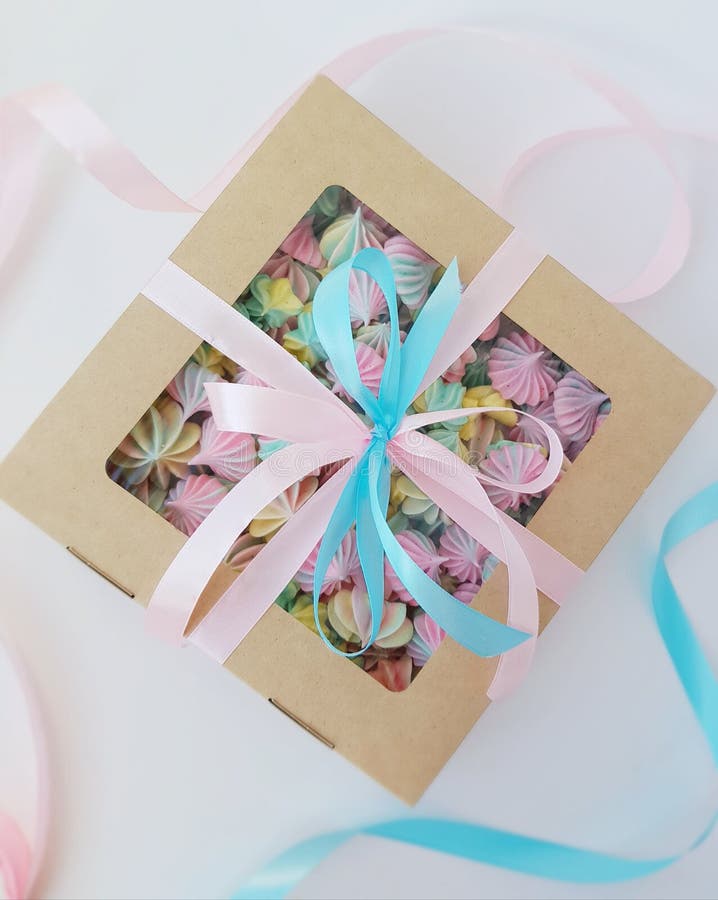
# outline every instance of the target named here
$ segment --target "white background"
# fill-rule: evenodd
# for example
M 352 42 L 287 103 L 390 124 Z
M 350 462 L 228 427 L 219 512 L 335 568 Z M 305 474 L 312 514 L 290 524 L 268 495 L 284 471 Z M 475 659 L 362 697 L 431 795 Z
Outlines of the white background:
M 257 695 L 192 649 L 174 651 L 145 636 L 141 610 L 4 505 L 0 510 L 0 625 L 24 651 L 37 681 L 48 721 L 54 778 L 54 823 L 41 893 L 53 898 L 225 898 L 272 850 L 328 828 L 365 823 L 409 812 L 397 799 L 282 717 Z M 197 189 L 300 82 L 344 47 L 385 31 L 438 23 L 489 24 L 551 38 L 632 88 L 667 126 L 718 132 L 715 102 L 718 67 L 714 3 L 546 0 L 541 3 L 365 0 L 349 5 L 326 2 L 67 2 L 3 1 L 0 35 L 0 95 L 49 80 L 62 82 L 83 96 L 148 165 L 179 192 Z M 417 814 L 454 816 L 607 851 L 645 856 L 682 849 L 703 828 L 716 804 L 714 768 L 651 621 L 647 588 L 660 528 L 675 507 L 717 476 L 718 406 L 712 404 L 595 563 L 576 594 L 542 639 L 531 679 L 516 696 L 487 712 L 416 808 Z M 25 236 L 0 279 L 1 456 L 10 448 L 193 223 L 190 216 L 141 213 L 120 203 L 49 146 L 41 187 Z M 616 121 L 603 105 L 559 75 L 521 64 L 518 56 L 475 39 L 451 38 L 408 50 L 354 87 L 354 95 L 464 184 L 490 200 L 514 152 L 555 129 Z M 535 167 L 514 190 L 503 212 L 538 236 L 550 251 L 598 289 L 610 290 L 638 269 L 657 238 L 667 202 L 667 180 L 648 150 L 625 138 L 576 146 Z M 299 897 L 706 898 L 718 896 L 718 836 L 662 874 L 635 883 L 605 887 L 558 885 L 376 840 L 360 839 L 338 852 L 297 890 Z M 696 240 L 685 270 L 655 298 L 634 304 L 627 313 L 716 384 L 718 191 L 715 148 L 676 137 L 671 143 L 696 215 Z M 718 530 L 711 528 L 674 559 L 676 577 L 715 662 L 718 655 L 715 559 Z M 5 671 L 0 669 L 0 798 L 28 822 L 30 806 L 21 760 L 26 750 Z M 57 459 L 58 479 L 73 459 Z

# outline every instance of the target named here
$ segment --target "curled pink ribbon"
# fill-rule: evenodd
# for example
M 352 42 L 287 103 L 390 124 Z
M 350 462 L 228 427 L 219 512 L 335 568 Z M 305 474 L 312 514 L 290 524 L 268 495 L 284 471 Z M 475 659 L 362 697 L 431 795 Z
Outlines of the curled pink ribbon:
M 110 130 L 84 102 L 61 85 L 49 84 L 0 99 L 0 170 L 4 176 L 0 196 L 0 265 L 19 235 L 37 179 L 37 149 L 41 132 L 51 135 L 83 168 L 119 198 L 142 210 L 201 213 L 218 196 L 306 87 L 306 83 L 293 93 L 205 186 L 189 199 L 183 199 L 159 180 Z M 442 26 L 383 35 L 356 46 L 338 55 L 318 71 L 347 90 L 358 78 L 403 47 L 443 35 L 466 34 L 496 43 L 575 79 L 608 102 L 628 122 L 627 126 L 566 131 L 541 140 L 527 149 L 509 169 L 495 200 L 501 210 L 506 193 L 526 168 L 548 152 L 586 137 L 625 133 L 639 137 L 661 161 L 672 183 L 671 211 L 658 248 L 632 282 L 608 297 L 612 302 L 623 303 L 646 297 L 660 290 L 683 266 L 691 241 L 691 214 L 686 195 L 665 143 L 666 131 L 637 99 L 610 78 L 580 64 L 558 48 L 540 39 L 488 27 Z M 715 141 L 714 135 L 689 135 Z
M 0 651 L 4 653 L 22 697 L 29 721 L 34 757 L 35 820 L 32 845 L 16 819 L 0 810 L 0 875 L 8 900 L 28 900 L 38 877 L 40 864 L 45 852 L 49 823 L 49 760 L 42 718 L 31 681 L 20 655 L 8 643 L 0 640 Z

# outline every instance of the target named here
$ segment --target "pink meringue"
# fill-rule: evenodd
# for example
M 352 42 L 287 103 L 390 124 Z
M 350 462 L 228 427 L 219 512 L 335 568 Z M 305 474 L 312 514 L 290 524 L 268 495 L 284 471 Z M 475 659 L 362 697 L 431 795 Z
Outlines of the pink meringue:
M 281 253 L 272 257 L 261 269 L 261 274 L 266 274 L 274 279 L 285 278 L 289 280 L 292 291 L 302 302 L 306 302 L 313 297 L 320 280 L 313 270 L 307 268 L 288 255 Z
M 407 646 L 407 652 L 416 666 L 424 666 L 445 638 L 446 633 L 434 620 L 425 613 L 420 613 L 414 617 L 414 636 Z
M 388 235 L 390 233 L 396 233 L 396 229 L 385 219 L 368 206 L 362 203 L 356 197 L 350 196 L 350 208 L 354 211 L 358 208 L 362 208 L 362 213 L 365 219 L 371 222 L 382 232 Z
M 381 355 L 369 345 L 360 342 L 355 344 L 356 357 L 361 381 L 377 396 L 384 368 L 385 361 Z M 337 394 L 349 398 L 343 386 L 338 380 L 331 363 L 327 363 L 327 372 L 333 383 L 332 391 Z
M 249 525 L 249 533 L 254 537 L 270 539 L 283 524 L 291 518 L 294 514 L 315 492 L 318 486 L 318 479 L 314 476 L 308 476 L 296 482 L 280 494 L 258 513 Z
M 412 661 L 410 655 L 406 654 L 397 659 L 381 658 L 374 667 L 368 670 L 368 674 L 384 687 L 393 692 L 401 692 L 408 688 L 411 682 L 412 670 Z
M 190 360 L 166 388 L 167 393 L 182 406 L 185 421 L 198 412 L 206 412 L 210 410 L 209 401 L 204 386 L 206 382 L 216 382 L 224 380 L 217 374 Z
M 528 334 L 515 331 L 506 337 L 500 337 L 490 350 L 488 362 L 488 374 L 492 384 L 505 397 L 519 404 L 535 405 L 546 399 L 554 391 L 560 375 L 560 363 L 538 340 Z
M 484 341 L 493 340 L 498 333 L 501 322 L 501 316 L 499 315 L 490 323 L 478 337 L 479 340 Z
M 483 580 L 483 576 L 481 573 L 478 583 L 474 582 L 467 582 L 459 584 L 452 595 L 461 602 L 467 605 L 471 604 L 479 591 Z M 488 551 L 486 551 L 486 559 L 488 559 Z M 485 549 L 479 545 L 480 549 Z
M 508 436 L 513 441 L 537 445 L 548 450 L 548 440 L 540 425 L 526 416 L 519 416 L 517 423 L 510 431 Z M 554 407 L 555 395 L 546 399 L 536 406 L 528 408 L 528 412 L 555 430 L 565 451 L 570 440 L 562 431 L 557 422 Z
M 309 214 L 303 217 L 281 244 L 280 249 L 296 260 L 314 268 L 321 268 L 325 261 L 313 230 L 314 215 Z
M 440 538 L 440 547 L 446 570 L 453 576 L 463 582 L 481 583 L 481 574 L 483 565 L 488 555 L 488 551 L 460 526 L 454 523 L 448 526 Z
M 187 535 L 191 535 L 223 498 L 227 493 L 227 487 L 217 478 L 203 474 L 201 475 L 191 475 L 185 480 L 180 480 L 170 491 L 164 505 L 164 516 L 175 527 Z
M 390 261 L 395 277 L 397 293 L 408 308 L 415 309 L 422 305 L 427 298 L 433 277 L 439 264 L 407 238 L 401 235 L 397 235 L 388 239 L 384 246 L 384 250 Z
M 356 532 L 352 529 L 346 534 L 328 568 L 324 578 L 321 591 L 322 595 L 331 594 L 338 590 L 349 582 L 353 584 L 361 578 L 361 569 L 356 544 Z M 311 594 L 313 591 L 314 575 L 319 546 L 317 545 L 297 573 L 295 579 L 304 591 Z
M 372 322 L 376 322 L 383 313 L 388 313 L 388 309 L 384 295 L 378 284 L 366 272 L 359 270 L 355 270 L 351 272 L 349 283 L 349 306 L 351 319 L 353 328 L 362 325 L 367 326 Z
M 538 476 L 546 466 L 546 459 L 538 449 L 524 444 L 515 444 L 507 443 L 490 451 L 478 467 L 480 472 L 496 480 L 515 484 L 528 482 Z M 531 500 L 534 495 L 482 482 L 491 502 L 501 510 L 517 510 Z
M 218 430 L 213 417 L 209 416 L 203 423 L 200 440 L 200 450 L 190 461 L 190 465 L 197 466 L 205 465 L 211 468 L 215 474 L 229 481 L 238 482 L 255 467 L 257 456 L 254 436 L 243 433 Z
M 477 353 L 471 345 L 464 351 L 458 359 L 453 362 L 449 369 L 444 372 L 442 376 L 445 382 L 454 383 L 461 382 L 466 372 L 466 367 L 477 360 Z
M 381 248 L 386 237 L 373 222 L 365 217 L 361 205 L 354 213 L 341 216 L 328 226 L 321 238 L 320 249 L 327 262 L 328 268 L 332 269 L 349 259 L 360 250 L 369 247 Z
M 578 372 L 571 370 L 561 380 L 556 388 L 554 399 L 554 410 L 558 425 L 572 441 L 585 444 L 593 434 L 597 426 L 600 407 L 608 401 L 609 397 Z
M 446 635 L 445 631 L 429 616 L 425 613 L 418 613 L 414 619 L 414 635 L 406 647 L 407 653 L 418 668 L 424 666 L 443 641 Z M 478 584 L 466 583 L 458 587 L 454 593 L 455 598 L 468 605 L 474 598 L 479 589 Z
M 431 578 L 438 582 L 443 557 L 438 552 L 432 541 L 421 532 L 409 529 L 398 533 L 395 536 L 398 542 L 415 563 Z M 408 604 L 414 606 L 418 605 L 414 599 L 401 582 L 388 561 L 385 561 L 385 580 L 387 587 Z
M 355 337 L 355 342 L 366 344 L 376 351 L 385 359 L 388 351 L 388 347 L 390 339 L 391 327 L 389 322 L 380 322 L 373 324 L 359 327 L 356 332 Z M 400 339 L 403 343 L 405 336 L 405 332 L 400 332 Z

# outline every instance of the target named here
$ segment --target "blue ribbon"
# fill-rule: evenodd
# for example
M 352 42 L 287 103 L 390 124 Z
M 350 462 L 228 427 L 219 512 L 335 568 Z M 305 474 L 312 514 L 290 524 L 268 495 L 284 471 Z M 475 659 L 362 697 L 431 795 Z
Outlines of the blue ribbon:
M 300 843 L 271 860 L 234 896 L 234 900 L 282 900 L 332 851 L 353 837 L 360 835 L 378 836 L 522 873 L 575 883 L 605 883 L 625 881 L 658 872 L 680 859 L 685 853 L 647 861 L 632 860 L 524 836 L 479 825 L 441 819 L 418 818 L 397 820 L 325 834 Z M 711 750 L 714 760 L 718 766 L 718 683 L 681 604 L 666 567 L 666 556 L 675 547 L 711 523 L 718 521 L 718 485 L 717 481 L 685 503 L 671 518 L 664 529 L 652 584 L 652 606 L 661 636 Z M 706 839 L 718 821 L 718 814 L 687 851 L 694 849 Z
M 384 600 L 384 560 L 386 556 L 400 581 L 422 609 L 452 638 L 479 656 L 491 657 L 503 654 L 531 636 L 465 606 L 430 578 L 403 549 L 385 522 L 390 492 L 391 466 L 387 456 L 387 444 L 393 437 L 420 384 L 459 303 L 461 291 L 456 260 L 452 261 L 420 312 L 402 345 L 400 338 L 395 280 L 390 262 L 382 251 L 368 247 L 330 272 L 318 286 L 313 305 L 314 327 L 340 383 L 373 422 L 372 438 L 339 499 L 319 547 L 314 574 L 313 593 L 315 623 L 320 636 L 334 653 L 350 658 L 363 654 L 375 641 L 381 624 Z M 371 617 L 370 634 L 363 648 L 348 654 L 333 645 L 325 634 L 319 618 L 320 594 L 328 567 L 346 534 L 356 524 L 357 550 L 368 594 Z M 383 291 L 390 314 L 390 338 L 378 396 L 374 395 L 361 380 L 356 359 L 349 310 L 349 283 L 352 270 L 364 271 Z

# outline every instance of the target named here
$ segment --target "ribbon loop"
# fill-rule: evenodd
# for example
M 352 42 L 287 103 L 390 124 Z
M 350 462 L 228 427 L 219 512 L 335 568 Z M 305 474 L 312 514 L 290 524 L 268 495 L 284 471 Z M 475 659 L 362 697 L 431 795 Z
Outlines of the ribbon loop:
M 450 323 L 461 301 L 461 286 L 459 278 L 457 260 L 454 258 L 422 308 L 417 319 L 408 333 L 401 351 L 402 359 L 402 367 L 397 404 L 397 413 L 402 416 L 419 391 L 420 386 L 445 336 Z
M 359 419 L 347 408 L 348 417 L 336 406 L 321 400 L 282 390 L 266 387 L 218 382 L 207 382 L 204 386 L 213 412 L 213 416 L 218 429 L 223 431 L 244 432 L 294 442 L 319 441 L 329 441 L 349 427 L 349 434 L 360 437 L 365 429 Z
M 349 310 L 349 285 L 352 272 L 355 268 L 365 272 L 377 282 L 385 297 L 390 310 L 396 307 L 396 296 L 393 276 L 390 265 L 383 253 L 373 248 L 366 248 L 328 273 L 317 290 L 313 304 L 313 315 L 315 328 L 333 369 L 345 390 L 374 422 L 385 422 L 384 410 L 379 400 L 362 381 L 356 359 Z M 398 357 L 395 348 L 394 324 L 392 319 L 392 333 L 382 384 L 387 376 L 387 369 L 398 364 Z M 398 339 L 398 317 L 396 328 Z

